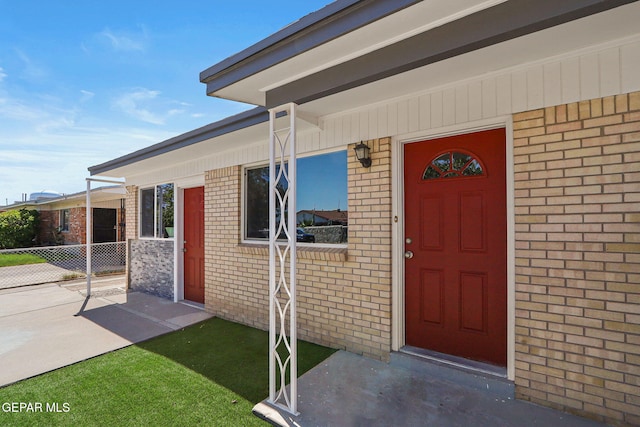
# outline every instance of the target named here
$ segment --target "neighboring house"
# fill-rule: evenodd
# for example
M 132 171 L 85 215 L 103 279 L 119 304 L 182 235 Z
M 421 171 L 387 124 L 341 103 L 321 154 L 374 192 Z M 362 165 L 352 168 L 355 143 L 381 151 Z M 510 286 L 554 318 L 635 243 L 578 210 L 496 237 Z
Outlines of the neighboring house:
M 605 0 L 411 1 L 339 0 L 201 73 L 208 95 L 250 103 L 259 107 L 89 169 L 91 174 L 126 177 L 130 288 L 150 288 L 171 298 L 199 301 L 214 315 L 266 329 L 268 325 L 268 251 L 260 232 L 265 229 L 265 182 L 269 134 L 268 109 L 297 103 L 299 172 L 323 163 L 317 184 L 334 177 L 345 182 L 324 188 L 297 188 L 301 194 L 347 188 L 348 243 L 318 247 L 300 244 L 298 251 L 298 338 L 388 361 L 391 351 L 409 350 L 470 364 L 475 360 L 490 364 L 496 373 L 515 383 L 516 397 L 610 422 L 640 424 L 640 173 L 640 2 Z M 363 140 L 371 149 L 371 167 L 357 162 L 353 148 Z M 170 208 L 176 235 L 171 239 L 161 223 Z M 176 214 L 166 195 L 170 188 Z
M 297 212 L 297 223 L 300 225 L 316 226 L 337 225 L 341 225 L 346 226 L 348 222 L 348 212 L 338 209 L 329 211 L 323 210 L 301 210 Z
M 58 194 L 53 192 L 32 193 L 27 200 L 4 206 L 0 206 L 0 212 L 22 209 L 38 210 L 40 214 L 40 228 L 37 241 L 38 245 L 81 244 L 86 243 L 86 191 L 67 195 Z M 93 227 L 92 231 L 93 243 L 99 243 L 125 241 L 125 222 L 124 201 L 125 189 L 120 187 L 101 187 L 91 191 L 92 199 Z

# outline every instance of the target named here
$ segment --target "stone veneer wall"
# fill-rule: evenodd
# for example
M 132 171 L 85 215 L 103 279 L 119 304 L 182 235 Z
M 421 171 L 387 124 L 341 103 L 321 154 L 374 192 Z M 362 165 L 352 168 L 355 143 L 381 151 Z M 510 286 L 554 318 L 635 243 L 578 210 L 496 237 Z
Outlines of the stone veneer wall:
M 364 169 L 354 157 L 353 146 L 348 147 L 348 181 L 349 241 L 347 249 L 298 249 L 298 338 L 384 360 L 388 360 L 391 344 L 391 147 L 390 137 L 367 142 L 372 149 L 372 166 Z M 268 329 L 268 251 L 266 245 L 241 245 L 241 166 L 236 166 L 206 172 L 205 180 L 205 308 L 217 316 L 263 329 Z
M 640 425 L 640 212 L 640 92 L 563 105 L 516 114 L 514 120 L 516 239 L 516 394 L 521 398 L 609 422 Z
M 172 239 L 134 240 L 132 239 L 128 241 L 129 264 L 128 265 L 129 289 L 133 291 L 139 291 L 170 299 L 174 299 L 174 242 Z
M 138 186 L 127 186 L 127 194 L 125 200 L 126 231 L 127 247 L 127 285 L 130 290 L 144 292 L 170 299 L 174 299 L 174 239 L 138 239 Z

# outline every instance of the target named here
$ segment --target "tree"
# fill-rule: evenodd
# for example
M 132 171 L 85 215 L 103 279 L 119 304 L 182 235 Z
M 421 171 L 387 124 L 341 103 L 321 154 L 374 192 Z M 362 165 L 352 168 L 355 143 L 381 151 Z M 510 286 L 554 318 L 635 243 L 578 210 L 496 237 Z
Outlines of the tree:
M 22 209 L 0 213 L 0 248 L 4 249 L 21 248 L 34 246 L 38 233 L 40 217 L 39 212 L 35 210 L 28 210 L 24 208 Z

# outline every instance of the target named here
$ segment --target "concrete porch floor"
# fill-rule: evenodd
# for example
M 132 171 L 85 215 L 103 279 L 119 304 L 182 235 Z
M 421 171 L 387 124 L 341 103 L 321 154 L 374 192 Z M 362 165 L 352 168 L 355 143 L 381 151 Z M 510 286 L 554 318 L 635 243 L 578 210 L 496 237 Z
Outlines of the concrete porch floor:
M 513 387 L 506 381 L 473 374 L 401 353 L 394 353 L 389 364 L 373 360 L 340 350 L 298 379 L 298 416 L 294 416 L 263 401 L 254 407 L 254 414 L 278 426 L 345 426 L 491 426 L 534 426 L 593 427 L 604 425 L 597 422 L 519 400 L 513 399 Z
M 94 280 L 91 298 L 86 298 L 86 284 L 82 281 L 40 285 L 0 290 L 0 383 L 0 387 L 28 378 L 176 330 L 211 317 L 208 313 L 198 308 L 137 292 L 125 292 L 124 276 Z

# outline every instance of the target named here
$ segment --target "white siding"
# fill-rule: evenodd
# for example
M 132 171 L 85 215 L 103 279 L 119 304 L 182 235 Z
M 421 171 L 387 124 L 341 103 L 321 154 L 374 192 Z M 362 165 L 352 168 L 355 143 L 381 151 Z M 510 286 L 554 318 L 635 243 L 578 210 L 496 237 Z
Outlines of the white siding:
M 337 148 L 362 140 L 413 133 L 502 116 L 533 109 L 630 92 L 640 90 L 640 39 L 621 41 L 619 45 L 588 52 L 560 57 L 508 70 L 499 71 L 457 84 L 416 93 L 410 96 L 368 106 L 352 111 L 319 118 L 319 130 L 306 132 L 298 136 L 299 153 L 304 153 Z M 263 142 L 220 153 L 209 154 L 171 168 L 151 172 L 128 179 L 128 183 L 141 185 L 169 181 L 175 177 L 192 176 L 210 170 L 233 165 L 263 162 L 268 158 L 267 139 L 267 134 Z

